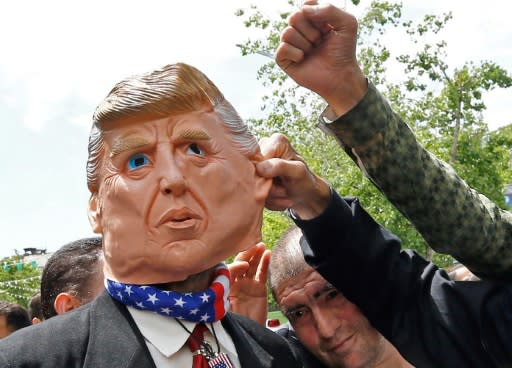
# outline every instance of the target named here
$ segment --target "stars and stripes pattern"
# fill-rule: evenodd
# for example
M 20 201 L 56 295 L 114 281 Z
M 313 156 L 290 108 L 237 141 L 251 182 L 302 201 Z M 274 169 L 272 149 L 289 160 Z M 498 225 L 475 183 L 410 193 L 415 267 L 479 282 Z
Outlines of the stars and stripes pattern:
M 210 368 L 234 368 L 234 367 L 226 354 L 222 353 L 216 357 L 207 361 Z
M 230 276 L 229 271 L 225 263 L 220 263 L 215 270 L 215 278 L 211 286 L 206 290 L 199 292 L 182 293 L 160 289 L 153 286 L 132 284 L 126 284 L 107 279 L 105 283 L 106 289 L 113 298 L 126 305 L 142 310 L 152 311 L 162 315 L 198 323 L 203 322 L 207 323 L 217 321 L 223 318 L 229 309 L 229 303 L 228 299 L 230 284 Z

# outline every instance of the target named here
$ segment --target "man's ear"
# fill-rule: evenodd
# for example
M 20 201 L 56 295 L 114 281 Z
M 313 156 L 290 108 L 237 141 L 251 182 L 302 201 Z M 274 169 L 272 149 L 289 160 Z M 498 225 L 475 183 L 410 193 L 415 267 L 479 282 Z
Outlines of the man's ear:
M 96 233 L 101 234 L 103 230 L 101 224 L 102 220 L 101 215 L 101 208 L 97 194 L 98 193 L 92 193 L 89 200 L 88 209 L 88 215 L 89 221 L 92 227 L 92 230 Z
M 63 314 L 81 306 L 81 301 L 76 297 L 66 292 L 62 292 L 57 295 L 54 302 L 54 308 L 57 314 Z

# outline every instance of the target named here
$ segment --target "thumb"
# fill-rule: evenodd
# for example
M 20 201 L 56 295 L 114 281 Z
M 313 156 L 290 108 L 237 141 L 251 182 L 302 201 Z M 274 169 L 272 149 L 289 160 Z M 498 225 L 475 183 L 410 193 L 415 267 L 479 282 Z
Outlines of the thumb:
M 256 170 L 259 175 L 265 178 L 269 179 L 273 179 L 277 177 L 293 179 L 299 179 L 304 178 L 308 174 L 309 170 L 303 161 L 297 160 L 289 160 L 274 158 L 261 162 L 256 165 Z

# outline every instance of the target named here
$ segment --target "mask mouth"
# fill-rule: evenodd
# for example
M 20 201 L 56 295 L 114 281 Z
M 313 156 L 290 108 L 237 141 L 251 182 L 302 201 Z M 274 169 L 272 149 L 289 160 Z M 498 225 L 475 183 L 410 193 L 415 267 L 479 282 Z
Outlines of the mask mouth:
M 162 217 L 158 220 L 157 227 L 158 227 L 164 224 L 177 224 L 191 222 L 195 222 L 195 220 L 200 220 L 201 218 L 200 216 L 188 208 L 186 207 L 176 209 L 172 209 L 164 213 Z
M 170 220 L 173 222 L 183 222 L 188 220 L 192 218 L 190 217 L 182 217 L 184 218 L 178 218 Z

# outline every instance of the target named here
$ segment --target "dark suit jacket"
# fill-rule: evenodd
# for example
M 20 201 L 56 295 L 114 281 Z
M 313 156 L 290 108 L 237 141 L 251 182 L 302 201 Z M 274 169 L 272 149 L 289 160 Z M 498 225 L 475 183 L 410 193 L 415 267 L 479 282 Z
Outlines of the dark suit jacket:
M 0 341 L 0 368 L 73 368 L 77 367 L 100 368 L 155 368 L 143 337 L 125 306 L 112 299 L 105 291 L 101 296 L 94 301 L 74 311 L 53 318 L 43 323 L 22 329 Z M 300 367 L 288 344 L 283 338 L 243 317 L 229 312 L 222 322 L 223 326 L 233 339 L 242 367 L 246 368 L 267 367 Z
M 378 329 L 399 351 L 403 357 L 417 367 L 457 367 L 471 368 L 512 367 L 512 285 L 505 283 L 486 281 L 453 282 L 446 273 L 411 250 L 401 250 L 400 240 L 381 226 L 359 205 L 359 201 L 353 197 L 343 199 L 333 192 L 331 203 L 319 217 L 306 221 L 294 219 L 302 229 L 307 242 L 300 241 L 306 261 L 339 290 L 352 302 L 358 306 L 374 327 Z
M 295 334 L 295 333 L 288 321 L 288 323 L 279 328 L 275 332 L 279 335 L 285 338 L 288 342 L 294 351 L 296 355 L 302 363 L 303 368 L 328 368 L 328 366 L 323 363 L 304 347 Z

